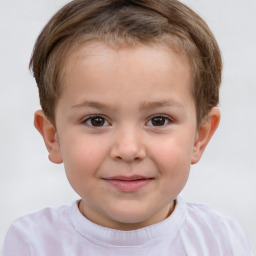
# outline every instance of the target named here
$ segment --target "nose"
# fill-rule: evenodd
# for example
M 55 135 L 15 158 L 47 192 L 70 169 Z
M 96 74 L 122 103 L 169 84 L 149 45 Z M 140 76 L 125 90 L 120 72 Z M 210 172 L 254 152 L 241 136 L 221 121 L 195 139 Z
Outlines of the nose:
M 127 162 L 139 161 L 143 160 L 146 156 L 145 146 L 143 142 L 143 134 L 135 129 L 121 129 L 123 130 L 117 132 L 115 137 L 113 141 L 112 147 L 110 153 L 110 157 L 115 160 L 121 160 Z

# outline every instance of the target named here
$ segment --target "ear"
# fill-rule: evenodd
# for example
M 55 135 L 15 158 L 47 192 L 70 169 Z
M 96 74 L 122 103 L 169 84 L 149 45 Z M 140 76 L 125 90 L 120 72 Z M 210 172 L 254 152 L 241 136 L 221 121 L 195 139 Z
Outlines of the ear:
M 58 164 L 63 162 L 62 156 L 61 153 L 60 146 L 55 126 L 49 121 L 42 110 L 39 110 L 35 112 L 34 117 L 34 125 L 35 127 L 43 137 L 46 147 L 49 153 L 49 160 L 54 163 Z
M 220 120 L 220 112 L 218 108 L 217 107 L 213 107 L 208 114 L 204 119 L 201 124 L 197 131 L 197 133 L 196 137 L 192 154 L 191 163 L 192 164 L 193 164 L 197 163 L 200 159 L 207 145 L 217 128 Z

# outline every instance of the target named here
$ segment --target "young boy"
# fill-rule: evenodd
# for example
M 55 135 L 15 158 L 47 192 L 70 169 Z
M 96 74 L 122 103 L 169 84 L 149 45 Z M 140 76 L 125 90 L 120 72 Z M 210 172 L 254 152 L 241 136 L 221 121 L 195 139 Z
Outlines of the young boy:
M 251 255 L 251 250 L 245 234 L 236 221 L 206 206 L 188 203 L 178 196 L 187 182 L 191 164 L 198 162 L 207 144 L 218 126 L 220 114 L 217 108 L 222 65 L 219 48 L 209 28 L 201 18 L 186 6 L 175 0 L 148 1 L 142 0 L 75 0 L 63 7 L 48 23 L 37 40 L 30 63 L 38 86 L 42 109 L 35 113 L 34 124 L 42 136 L 49 153 L 50 161 L 64 164 L 67 177 L 71 185 L 81 198 L 70 207 L 64 206 L 57 209 L 46 209 L 19 219 L 9 228 L 4 245 L 4 256 L 29 255 L 105 255 L 240 255 Z

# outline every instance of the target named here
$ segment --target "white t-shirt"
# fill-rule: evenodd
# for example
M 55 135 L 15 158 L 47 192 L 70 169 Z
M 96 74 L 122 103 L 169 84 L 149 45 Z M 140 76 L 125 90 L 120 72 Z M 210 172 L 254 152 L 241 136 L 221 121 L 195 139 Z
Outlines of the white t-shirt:
M 131 256 L 160 256 L 164 255 L 173 256 L 193 255 L 200 256 L 248 256 L 252 255 L 251 248 L 245 234 L 237 222 L 231 218 L 219 213 L 208 206 L 197 204 L 187 203 L 179 197 L 174 211 L 169 217 L 160 223 L 136 230 L 130 231 L 121 231 L 103 227 L 91 222 L 80 213 L 77 202 L 74 202 L 71 207 L 65 206 L 55 209 L 47 208 L 36 213 L 25 216 L 15 221 L 7 233 L 3 250 L 3 256 L 101 256 L 124 256 L 122 255 Z

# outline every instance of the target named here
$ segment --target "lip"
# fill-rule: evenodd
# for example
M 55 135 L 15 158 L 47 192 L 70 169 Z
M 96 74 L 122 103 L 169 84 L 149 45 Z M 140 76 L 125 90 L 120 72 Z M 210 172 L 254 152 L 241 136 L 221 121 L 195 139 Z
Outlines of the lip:
M 123 192 L 135 192 L 139 190 L 149 184 L 155 178 L 150 178 L 142 176 L 135 175 L 133 176 L 116 176 L 104 179 L 103 180 L 117 189 Z

